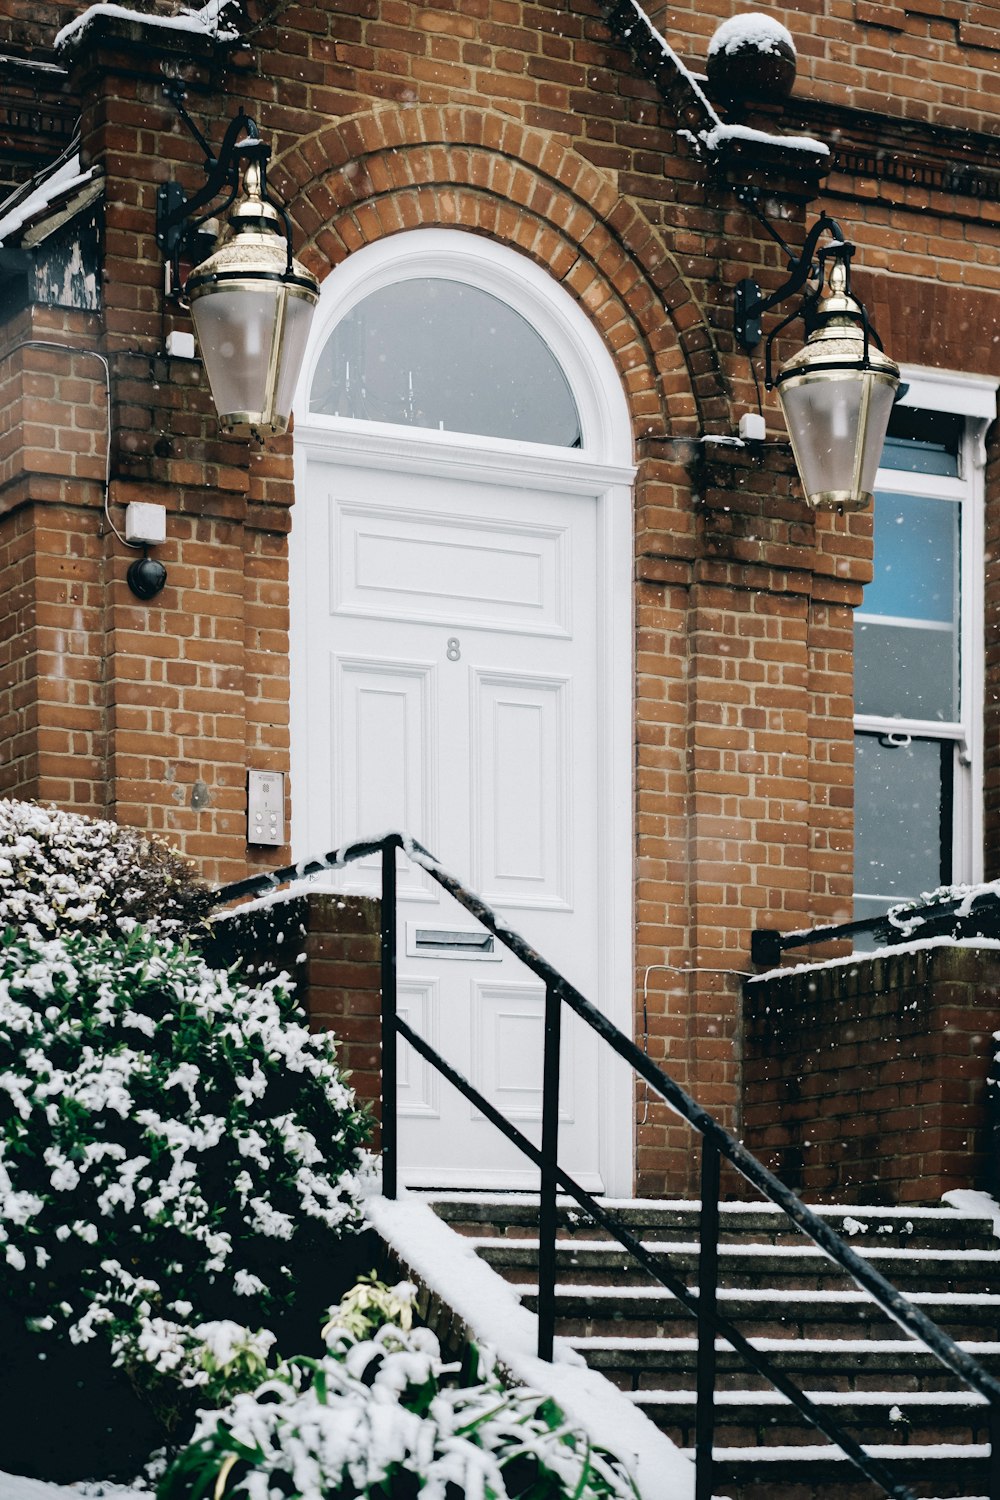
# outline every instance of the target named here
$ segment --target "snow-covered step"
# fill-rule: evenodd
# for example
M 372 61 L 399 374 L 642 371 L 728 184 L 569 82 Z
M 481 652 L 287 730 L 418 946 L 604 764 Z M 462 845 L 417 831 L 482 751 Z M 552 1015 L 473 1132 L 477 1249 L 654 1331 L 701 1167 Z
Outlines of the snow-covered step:
M 931 1500 L 970 1500 L 986 1491 L 986 1406 L 926 1350 L 911 1339 L 775 1209 L 747 1204 L 726 1204 L 721 1208 L 719 1308 L 755 1346 L 838 1418 L 849 1433 L 886 1461 L 916 1495 Z M 636 1269 L 622 1249 L 568 1202 L 563 1202 L 557 1250 L 557 1333 L 685 1450 L 693 1444 L 697 1347 L 693 1317 L 663 1288 Z M 1000 1250 L 990 1215 L 947 1209 L 828 1208 L 819 1210 L 828 1223 L 985 1367 L 1000 1379 Z M 874 1500 L 876 1490 L 722 1339 L 716 1340 L 716 1493 L 737 1500 Z M 529 1309 L 537 1299 L 537 1200 L 528 1195 L 455 1195 L 438 1198 L 437 1211 L 471 1240 L 479 1255 L 507 1277 Z M 696 1286 L 700 1208 L 695 1202 L 617 1203 L 614 1210 L 651 1251 L 664 1253 L 689 1288 Z
M 878 1493 L 871 1484 L 862 1481 L 845 1455 L 830 1444 L 796 1445 L 751 1446 L 715 1449 L 715 1484 L 718 1492 L 744 1500 L 779 1500 L 783 1494 L 808 1495 L 814 1500 L 855 1500 L 873 1500 Z M 867 1453 L 891 1466 L 893 1476 L 909 1484 L 918 1495 L 939 1497 L 968 1496 L 972 1490 L 983 1492 L 987 1486 L 989 1444 L 883 1442 L 865 1444 Z
M 861 1290 L 798 1291 L 764 1286 L 756 1289 L 719 1287 L 718 1309 L 748 1337 L 804 1338 L 816 1334 L 851 1337 L 864 1330 L 873 1338 L 892 1335 L 898 1326 Z M 556 1283 L 556 1312 L 558 1331 L 565 1335 L 609 1333 L 658 1334 L 683 1331 L 692 1324 L 692 1315 L 664 1288 Z M 923 1292 L 909 1289 L 909 1299 L 954 1338 L 990 1337 L 1000 1324 L 1000 1293 Z M 517 1284 L 523 1302 L 534 1311 L 537 1303 L 537 1287 L 533 1284 Z
M 863 1444 L 881 1442 L 889 1432 L 905 1444 L 915 1432 L 924 1446 L 932 1442 L 969 1445 L 988 1441 L 988 1403 L 975 1392 L 823 1391 L 807 1390 L 808 1397 Z M 773 1390 L 730 1389 L 717 1392 L 715 1437 L 718 1448 L 728 1448 L 761 1445 L 815 1445 L 817 1432 L 782 1393 Z M 634 1404 L 679 1440 L 682 1446 L 693 1445 L 695 1438 L 696 1401 L 693 1389 L 669 1391 L 641 1390 L 629 1393 Z
M 990 1218 L 981 1214 L 945 1207 L 895 1207 L 810 1205 L 814 1211 L 860 1252 L 867 1246 L 946 1247 L 953 1251 L 964 1249 L 996 1250 L 997 1244 Z M 444 1220 L 463 1233 L 496 1235 L 514 1239 L 537 1234 L 538 1195 L 427 1192 L 422 1195 Z M 642 1238 L 697 1241 L 701 1206 L 694 1200 L 601 1200 L 602 1204 Z M 720 1234 L 722 1242 L 744 1240 L 756 1243 L 812 1244 L 775 1206 L 757 1202 L 720 1204 Z M 606 1238 L 604 1232 L 568 1197 L 558 1199 L 560 1237 Z
M 941 1393 L 957 1385 L 955 1378 L 931 1353 L 903 1337 L 882 1339 L 752 1338 L 751 1343 L 804 1388 L 816 1388 L 820 1380 L 827 1389 L 850 1392 L 881 1391 Z M 634 1337 L 596 1336 L 570 1338 L 566 1341 L 586 1359 L 587 1363 L 625 1390 L 646 1389 L 674 1390 L 693 1385 L 698 1342 L 695 1337 Z M 744 1361 L 721 1339 L 716 1341 L 717 1381 L 718 1389 L 774 1389 L 747 1368 Z M 1000 1341 L 961 1340 L 958 1345 L 1000 1379 Z
M 809 1242 L 782 1245 L 742 1243 L 721 1244 L 719 1251 L 719 1278 L 722 1286 L 753 1288 L 765 1280 L 771 1285 L 822 1290 L 839 1283 L 853 1284 L 839 1265 Z M 950 1291 L 977 1275 L 983 1278 L 1000 1277 L 1000 1250 L 971 1249 L 951 1252 L 945 1247 L 910 1249 L 865 1245 L 859 1253 L 884 1276 L 904 1290 L 912 1283 L 926 1290 Z M 556 1260 L 561 1282 L 609 1283 L 616 1287 L 656 1284 L 624 1248 L 606 1240 L 576 1237 L 558 1242 Z M 486 1262 L 513 1281 L 533 1282 L 537 1274 L 538 1238 L 526 1234 L 514 1240 L 506 1236 L 469 1235 L 470 1241 Z M 644 1248 L 665 1258 L 670 1270 L 688 1280 L 696 1276 L 700 1249 L 696 1241 L 643 1239 Z

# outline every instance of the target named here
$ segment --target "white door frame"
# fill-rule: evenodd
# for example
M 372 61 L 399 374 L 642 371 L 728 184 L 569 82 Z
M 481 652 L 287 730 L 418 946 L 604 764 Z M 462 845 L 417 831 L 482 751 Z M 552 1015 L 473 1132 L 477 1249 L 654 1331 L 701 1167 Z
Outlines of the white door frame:
M 327 277 L 323 285 L 295 402 L 295 494 L 305 499 L 309 458 L 341 458 L 345 464 L 549 489 L 560 493 L 596 496 L 598 507 L 598 776 L 605 793 L 598 831 L 601 922 L 598 990 L 609 1018 L 630 1037 L 634 1034 L 633 853 L 633 606 L 632 435 L 628 407 L 615 365 L 595 328 L 570 295 L 523 255 L 483 237 L 459 230 L 425 229 L 400 233 L 356 252 Z M 335 325 L 357 302 L 385 285 L 423 276 L 463 281 L 499 297 L 527 319 L 545 341 L 565 374 L 579 411 L 583 442 L 578 450 L 324 416 L 309 413 L 308 398 L 318 359 Z M 308 618 L 303 527 L 295 527 L 293 510 L 290 551 L 292 847 L 295 860 L 323 852 L 310 847 L 308 811 L 295 790 L 308 785 L 307 683 L 303 679 Z M 631 1195 L 634 1178 L 634 1095 L 632 1073 L 607 1047 L 600 1047 L 598 1084 L 609 1128 L 602 1132 L 600 1168 L 610 1196 Z

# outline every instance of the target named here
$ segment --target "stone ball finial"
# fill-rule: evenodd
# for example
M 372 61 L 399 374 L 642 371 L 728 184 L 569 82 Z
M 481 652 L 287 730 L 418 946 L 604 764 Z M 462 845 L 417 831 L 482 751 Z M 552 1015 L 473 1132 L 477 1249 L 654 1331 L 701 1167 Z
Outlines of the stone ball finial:
M 752 99 L 776 101 L 785 98 L 791 91 L 796 76 L 796 50 L 792 36 L 785 26 L 766 14 L 751 12 L 732 17 L 719 25 L 709 44 L 707 59 L 707 76 L 713 91 L 721 98 L 734 101 Z

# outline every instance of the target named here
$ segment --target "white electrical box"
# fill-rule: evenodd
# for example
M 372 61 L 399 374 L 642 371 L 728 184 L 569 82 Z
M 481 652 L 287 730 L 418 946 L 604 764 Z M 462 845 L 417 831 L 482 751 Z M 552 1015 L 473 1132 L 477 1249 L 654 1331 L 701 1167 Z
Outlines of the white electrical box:
M 745 413 L 740 417 L 739 428 L 739 435 L 746 442 L 764 442 L 766 438 L 766 425 L 764 417 L 757 413 Z
M 195 343 L 194 334 L 187 331 L 173 330 L 166 335 L 166 352 L 168 356 L 191 360 L 195 359 Z
M 158 545 L 166 541 L 166 508 L 158 504 L 142 502 L 131 502 L 126 506 L 125 523 L 125 537 L 128 542 L 137 544 Z
M 285 843 L 284 810 L 284 773 L 265 771 L 249 770 L 248 775 L 248 819 L 247 842 L 251 845 L 279 846 Z

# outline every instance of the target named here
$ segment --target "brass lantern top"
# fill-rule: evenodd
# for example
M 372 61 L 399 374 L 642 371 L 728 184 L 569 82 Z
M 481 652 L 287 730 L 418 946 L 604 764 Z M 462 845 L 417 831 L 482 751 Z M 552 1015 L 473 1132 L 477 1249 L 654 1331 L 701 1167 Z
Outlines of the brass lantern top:
M 242 193 L 228 214 L 228 225 L 221 230 L 212 253 L 191 272 L 185 287 L 187 298 L 192 302 L 221 280 L 270 278 L 275 277 L 284 281 L 292 294 L 316 300 L 319 287 L 318 279 L 291 254 L 279 211 L 262 196 L 262 171 L 257 161 L 251 159 L 244 172 Z
M 847 263 L 839 256 L 832 259 L 826 293 L 818 298 L 809 318 L 811 328 L 805 345 L 785 361 L 776 377 L 774 384 L 779 387 L 790 378 L 830 373 L 839 368 L 856 371 L 869 368 L 874 375 L 898 383 L 900 376 L 899 366 L 875 344 L 870 336 L 862 306 L 849 290 Z

